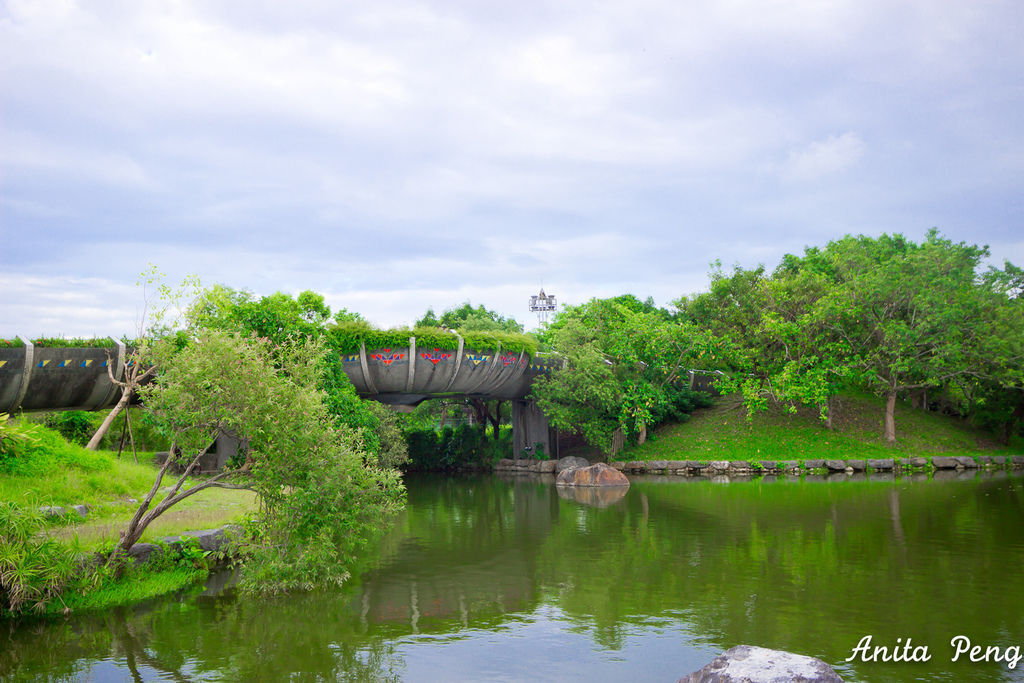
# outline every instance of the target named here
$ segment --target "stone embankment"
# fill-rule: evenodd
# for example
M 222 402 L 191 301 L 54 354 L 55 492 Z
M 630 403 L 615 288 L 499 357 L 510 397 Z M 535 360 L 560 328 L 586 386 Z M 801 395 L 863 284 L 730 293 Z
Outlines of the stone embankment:
M 723 460 L 703 461 L 683 460 L 615 461 L 607 464 L 627 474 L 666 474 L 690 476 L 830 473 L 887 472 L 949 472 L 980 469 L 1009 468 L 1016 469 L 1024 468 L 1024 456 L 944 456 L 876 459 L 809 459 L 801 461 L 793 460 Z M 584 458 L 569 458 L 558 460 L 499 460 L 494 467 L 497 472 L 555 474 L 569 467 L 584 467 L 590 464 Z M 570 465 L 569 459 L 578 461 Z
M 934 456 L 930 459 L 925 457 L 873 459 L 809 459 L 801 461 L 793 460 L 737 460 L 699 461 L 679 460 L 619 461 L 608 463 L 613 467 L 627 473 L 668 474 L 705 476 L 723 474 L 755 475 L 760 474 L 788 474 L 838 472 L 914 472 L 938 470 L 959 470 L 999 468 L 1024 468 L 1024 456 Z

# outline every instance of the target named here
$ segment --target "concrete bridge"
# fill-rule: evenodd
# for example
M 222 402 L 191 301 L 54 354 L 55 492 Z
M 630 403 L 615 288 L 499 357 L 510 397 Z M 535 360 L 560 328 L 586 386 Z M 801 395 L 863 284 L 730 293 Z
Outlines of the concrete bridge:
M 403 348 L 363 348 L 357 353 L 343 355 L 343 368 L 361 396 L 388 404 L 412 406 L 433 397 L 461 397 L 506 400 L 512 404 L 514 454 L 540 447 L 548 454 L 552 453 L 550 431 L 547 420 L 533 402 L 527 399 L 533 379 L 554 369 L 556 360 L 542 356 L 532 359 L 524 352 L 505 352 L 499 343 L 494 349 L 468 348 L 460 336 L 456 349 L 423 348 L 412 336 Z M 120 389 L 109 380 L 107 369 L 109 364 L 115 377 L 120 377 L 131 358 L 124 344 L 112 338 L 110 347 L 41 347 L 21 338 L 22 347 L 0 347 L 0 413 L 64 410 L 97 410 L 112 407 L 120 396 Z

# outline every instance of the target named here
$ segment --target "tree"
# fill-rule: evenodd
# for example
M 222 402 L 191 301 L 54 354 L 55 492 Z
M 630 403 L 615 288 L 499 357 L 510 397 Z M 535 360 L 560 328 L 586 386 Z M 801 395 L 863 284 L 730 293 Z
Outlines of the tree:
M 326 411 L 323 393 L 316 388 L 323 369 L 324 346 L 314 339 L 285 345 L 273 345 L 269 340 L 216 329 L 192 330 L 188 345 L 178 350 L 169 342 L 154 346 L 154 357 L 161 370 L 152 383 L 139 389 L 153 419 L 172 440 L 172 451 L 155 478 L 154 484 L 122 532 L 110 560 L 115 562 L 137 542 L 149 524 L 179 502 L 209 487 L 243 487 L 255 490 L 260 500 L 254 548 L 262 582 L 273 590 L 341 582 L 356 550 L 378 524 L 401 506 L 403 488 L 396 472 L 382 468 L 363 448 L 358 433 L 336 426 Z M 188 477 L 219 434 L 226 433 L 237 435 L 248 443 L 244 458 L 211 477 L 189 483 Z M 173 463 L 183 471 L 161 500 L 154 505 L 163 480 Z M 295 573 L 297 567 L 304 568 L 306 579 Z
M 422 326 L 443 327 L 449 329 L 469 331 L 495 331 L 515 333 L 523 333 L 523 326 L 512 317 L 506 318 L 494 311 L 488 309 L 481 304 L 474 308 L 470 302 L 466 301 L 459 307 L 446 309 L 438 319 L 432 308 L 428 308 L 423 317 L 416 322 L 417 327 Z
M 615 430 L 644 442 L 648 428 L 670 416 L 682 417 L 694 406 L 696 396 L 678 384 L 682 374 L 696 364 L 714 364 L 719 345 L 712 335 L 684 321 L 673 320 L 667 312 L 653 307 L 653 302 L 643 303 L 630 295 L 609 299 L 594 299 L 584 305 L 565 308 L 549 326 L 548 335 L 553 348 L 564 356 L 564 369 L 554 371 L 550 377 L 535 380 L 533 393 L 554 426 L 582 433 L 590 442 L 606 451 L 613 450 Z

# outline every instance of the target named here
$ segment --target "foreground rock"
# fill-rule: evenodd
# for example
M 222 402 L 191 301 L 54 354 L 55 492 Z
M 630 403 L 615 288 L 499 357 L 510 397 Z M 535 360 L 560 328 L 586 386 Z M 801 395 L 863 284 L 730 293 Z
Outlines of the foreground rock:
M 843 683 L 841 679 L 829 665 L 817 658 L 748 645 L 740 645 L 730 649 L 701 669 L 680 679 L 678 683 Z
M 559 472 L 555 483 L 560 486 L 583 486 L 587 487 L 620 486 L 629 487 L 629 479 L 618 470 L 603 463 L 599 463 L 590 466 L 566 469 Z

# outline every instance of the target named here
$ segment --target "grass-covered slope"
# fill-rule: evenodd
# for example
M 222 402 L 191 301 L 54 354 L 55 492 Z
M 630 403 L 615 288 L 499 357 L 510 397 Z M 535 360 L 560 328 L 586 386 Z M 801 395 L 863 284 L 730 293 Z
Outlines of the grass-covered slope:
M 21 506 L 58 506 L 87 505 L 90 509 L 87 519 L 81 520 L 72 512 L 62 520 L 55 520 L 51 535 L 68 541 L 76 535 L 86 549 L 96 549 L 111 545 L 117 540 L 120 529 L 135 511 L 138 503 L 152 487 L 158 469 L 150 463 L 152 454 L 145 454 L 136 465 L 128 452 L 119 457 L 111 451 L 90 451 L 81 446 L 69 443 L 55 431 L 38 424 L 13 419 L 8 422 L 4 448 L 0 448 L 0 501 L 11 501 Z M 190 530 L 214 528 L 238 520 L 252 509 L 254 496 L 250 491 L 214 489 L 202 492 L 179 503 L 152 524 L 142 540 L 149 540 Z M 162 484 L 169 485 L 175 481 L 167 476 Z
M 926 413 L 899 403 L 896 412 L 897 445 L 892 449 L 886 445 L 882 430 L 883 406 L 881 399 L 866 395 L 848 395 L 838 400 L 833 430 L 827 430 L 815 411 L 803 410 L 791 415 L 778 408 L 759 413 L 749 418 L 739 400 L 732 396 L 718 398 L 712 408 L 695 411 L 687 422 L 661 427 L 646 444 L 625 450 L 616 458 L 623 460 L 657 460 L 670 459 L 715 460 L 857 458 L 878 458 L 962 454 L 993 453 L 1001 448 L 989 434 L 973 429 L 961 421 L 933 413 Z M 1009 452 L 1021 452 L 1020 443 Z

